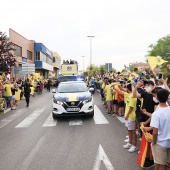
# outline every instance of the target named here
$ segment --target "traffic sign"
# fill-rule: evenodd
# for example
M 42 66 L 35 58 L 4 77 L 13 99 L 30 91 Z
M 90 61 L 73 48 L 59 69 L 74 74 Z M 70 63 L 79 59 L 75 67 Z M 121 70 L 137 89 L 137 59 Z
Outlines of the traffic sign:
M 22 64 L 22 73 L 25 74 L 30 74 L 34 72 L 35 72 L 35 64 L 30 64 L 26 63 L 28 64 Z

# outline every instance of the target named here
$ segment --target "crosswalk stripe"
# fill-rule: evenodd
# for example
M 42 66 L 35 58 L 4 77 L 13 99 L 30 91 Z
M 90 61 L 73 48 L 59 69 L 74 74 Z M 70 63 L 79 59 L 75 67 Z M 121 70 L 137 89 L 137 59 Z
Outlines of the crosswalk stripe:
M 23 109 L 18 110 L 15 112 L 13 113 L 15 114 L 13 114 L 7 118 L 2 119 L 0 122 L 0 128 L 2 128 L 11 122 L 24 113 L 27 109 L 23 108 Z
M 51 112 L 49 116 L 50 117 L 48 117 L 42 127 L 52 127 L 56 126 L 57 122 L 57 120 L 53 119 L 52 114 Z
M 124 117 L 117 117 L 121 123 L 125 123 L 125 121 Z
M 29 127 L 36 119 L 46 108 L 46 106 L 40 109 L 37 109 L 30 115 L 26 118 L 19 124 L 14 128 L 20 128 Z
M 93 118 L 95 122 L 95 124 L 109 124 L 109 123 L 100 110 L 95 104 L 94 107 L 94 117 Z
M 80 118 L 76 118 L 74 119 L 70 119 L 69 125 L 72 126 L 79 125 L 83 125 L 83 123 L 81 119 Z

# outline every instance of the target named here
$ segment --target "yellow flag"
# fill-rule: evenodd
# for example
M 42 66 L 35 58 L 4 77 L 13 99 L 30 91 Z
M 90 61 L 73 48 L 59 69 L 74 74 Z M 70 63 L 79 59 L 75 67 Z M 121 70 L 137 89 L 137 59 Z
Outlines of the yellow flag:
M 149 63 L 151 68 L 154 69 L 157 65 L 161 65 L 166 62 L 169 62 L 159 57 L 152 56 L 148 56 L 147 58 L 148 62 Z

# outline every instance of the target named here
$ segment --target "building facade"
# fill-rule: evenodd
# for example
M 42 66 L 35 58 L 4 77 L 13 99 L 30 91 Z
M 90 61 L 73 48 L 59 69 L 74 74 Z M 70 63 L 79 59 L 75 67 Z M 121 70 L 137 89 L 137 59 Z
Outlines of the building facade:
M 59 72 L 61 64 L 61 57 L 57 54 L 59 53 L 55 52 L 52 51 L 53 60 L 52 65 L 54 70 L 52 70 L 54 71 L 50 73 L 52 77 L 58 77 L 59 76 Z
M 9 29 L 9 40 L 13 42 L 15 45 L 15 51 L 13 51 L 13 55 L 15 56 L 16 61 L 15 65 L 12 69 L 12 71 L 10 77 L 11 78 L 13 77 L 18 79 L 19 78 L 23 78 L 25 76 L 22 72 L 22 64 L 29 63 L 29 64 L 33 64 L 34 62 L 34 41 L 30 40 L 27 39 L 18 33 L 11 29 Z
M 53 61 L 52 53 L 45 45 L 41 43 L 36 43 L 35 41 L 34 46 L 34 52 L 35 56 L 34 54 L 35 62 L 35 71 L 36 73 L 40 73 L 41 76 L 46 77 L 44 78 L 50 77 L 50 72 L 53 72 L 52 59 Z

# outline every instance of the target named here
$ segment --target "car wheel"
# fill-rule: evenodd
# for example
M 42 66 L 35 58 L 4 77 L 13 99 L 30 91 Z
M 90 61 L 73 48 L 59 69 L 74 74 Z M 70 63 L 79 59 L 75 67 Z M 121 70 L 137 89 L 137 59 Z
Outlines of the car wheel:
M 57 119 L 57 117 L 53 112 L 52 115 L 53 119 Z

